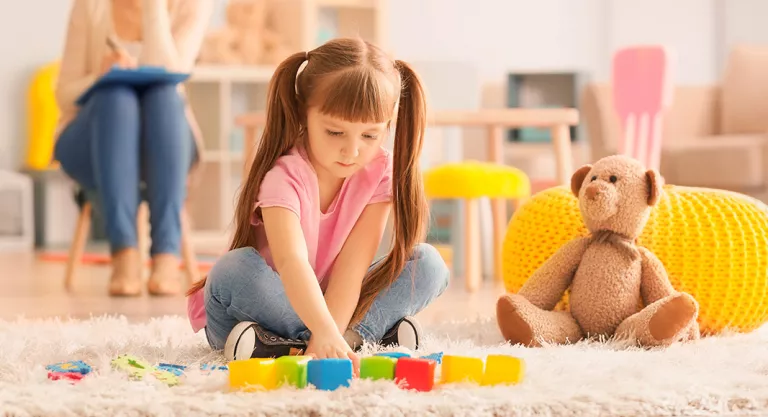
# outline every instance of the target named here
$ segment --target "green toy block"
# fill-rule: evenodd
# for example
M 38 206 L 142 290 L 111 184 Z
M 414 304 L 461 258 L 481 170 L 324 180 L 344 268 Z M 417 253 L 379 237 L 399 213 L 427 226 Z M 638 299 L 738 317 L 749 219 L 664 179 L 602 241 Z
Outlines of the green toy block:
M 277 381 L 277 387 L 280 387 L 286 383 L 297 388 L 305 388 L 307 384 L 307 365 L 311 358 L 310 356 L 283 356 L 275 360 L 275 364 Z
M 387 356 L 372 356 L 362 358 L 360 362 L 360 377 L 363 378 L 375 380 L 393 380 L 395 375 L 395 366 L 398 360 L 399 359 Z

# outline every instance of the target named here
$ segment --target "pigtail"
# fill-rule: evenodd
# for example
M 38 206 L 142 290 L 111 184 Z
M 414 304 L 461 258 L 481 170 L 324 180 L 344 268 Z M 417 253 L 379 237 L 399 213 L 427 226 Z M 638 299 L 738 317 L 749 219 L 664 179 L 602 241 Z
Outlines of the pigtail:
M 266 125 L 250 168 L 249 173 L 240 194 L 235 212 L 235 233 L 229 250 L 256 245 L 254 230 L 251 226 L 251 216 L 263 180 L 266 174 L 275 164 L 278 158 L 286 153 L 294 146 L 300 135 L 302 101 L 296 92 L 297 74 L 300 67 L 308 57 L 308 53 L 300 52 L 292 55 L 283 61 L 277 68 L 269 84 L 266 106 Z M 188 296 L 203 288 L 206 281 L 205 276 L 187 291 Z
M 425 94 L 419 77 L 407 63 L 397 60 L 395 65 L 399 72 L 401 81 L 401 91 L 398 107 L 394 142 L 393 165 L 393 185 L 394 243 L 391 250 L 384 260 L 374 267 L 364 281 L 358 305 L 350 322 L 357 323 L 363 318 L 379 293 L 388 287 L 397 279 L 410 257 L 415 246 L 424 239 L 428 217 L 427 202 L 423 191 L 422 176 L 418 162 L 420 157 L 426 126 L 426 107 Z

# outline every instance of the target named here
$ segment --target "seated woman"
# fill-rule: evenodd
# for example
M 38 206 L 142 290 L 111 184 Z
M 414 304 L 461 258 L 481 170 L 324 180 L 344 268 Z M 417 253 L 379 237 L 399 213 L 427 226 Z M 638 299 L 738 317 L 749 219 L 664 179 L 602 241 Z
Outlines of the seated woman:
M 122 84 L 99 89 L 81 106 L 76 105 L 77 98 L 113 66 L 132 67 L 139 65 L 163 66 L 170 71 L 191 72 L 213 11 L 213 0 L 74 0 L 70 15 L 56 95 L 62 118 L 57 133 L 54 155 L 64 171 L 95 199 L 94 205 L 101 208 L 111 252 L 113 269 L 109 289 L 110 295 L 139 295 L 142 291 L 140 258 L 137 247 L 136 217 L 141 198 L 146 198 L 150 213 L 153 268 L 147 290 L 154 295 L 176 294 L 182 289 L 178 271 L 181 234 L 181 212 L 186 196 L 187 178 L 198 159 L 199 135 L 180 86 L 164 85 L 138 90 Z

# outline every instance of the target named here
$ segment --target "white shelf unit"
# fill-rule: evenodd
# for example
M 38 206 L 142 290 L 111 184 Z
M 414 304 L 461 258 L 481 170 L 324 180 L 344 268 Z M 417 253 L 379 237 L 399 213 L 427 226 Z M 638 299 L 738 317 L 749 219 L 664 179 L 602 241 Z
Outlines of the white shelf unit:
M 190 103 L 203 135 L 203 173 L 190 192 L 188 206 L 193 232 L 193 241 L 197 248 L 225 250 L 231 237 L 234 212 L 242 180 L 243 158 L 243 132 L 233 126 L 235 117 L 243 113 L 265 109 L 268 84 L 276 66 L 235 66 L 206 64 L 196 67 L 186 85 Z M 269 0 L 274 12 L 275 28 L 285 39 L 291 51 L 307 51 L 326 41 L 328 37 L 359 36 L 386 48 L 386 0 Z M 328 26 L 333 30 L 320 30 Z

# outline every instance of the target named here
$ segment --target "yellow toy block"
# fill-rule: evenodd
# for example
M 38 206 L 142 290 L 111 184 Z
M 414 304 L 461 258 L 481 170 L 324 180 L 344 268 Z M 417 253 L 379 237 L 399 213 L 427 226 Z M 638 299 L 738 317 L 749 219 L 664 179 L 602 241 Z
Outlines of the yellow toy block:
M 229 362 L 228 366 L 229 370 L 229 382 L 231 388 L 242 389 L 246 391 L 253 391 L 261 389 L 266 390 L 270 390 L 276 388 L 277 382 L 275 360 L 268 358 L 252 358 L 245 360 L 236 360 Z
M 468 382 L 472 382 L 479 383 L 483 376 L 483 360 L 479 358 L 446 355 L 442 357 L 441 376 L 441 383 Z
M 506 384 L 516 384 L 522 381 L 525 370 L 525 364 L 523 360 L 516 357 L 505 355 L 489 355 L 486 360 L 486 369 L 482 379 L 482 386 Z

